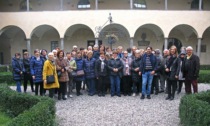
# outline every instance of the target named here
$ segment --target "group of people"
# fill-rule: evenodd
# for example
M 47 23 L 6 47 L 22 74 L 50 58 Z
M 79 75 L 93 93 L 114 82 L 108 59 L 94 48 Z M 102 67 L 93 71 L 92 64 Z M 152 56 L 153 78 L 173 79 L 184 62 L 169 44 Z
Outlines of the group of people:
M 16 53 L 12 61 L 13 73 L 13 77 L 17 85 L 17 91 L 21 93 L 21 80 L 24 79 L 24 93 L 27 89 L 27 82 L 30 81 L 32 92 L 35 92 L 35 95 L 44 95 L 49 89 L 49 97 L 53 98 L 58 93 L 58 100 L 65 100 L 69 97 L 73 97 L 72 92 L 75 87 L 77 96 L 82 96 L 81 89 L 86 87 L 88 91 L 88 95 L 91 96 L 98 94 L 99 97 L 104 96 L 110 91 L 111 97 L 115 96 L 121 97 L 121 93 L 125 96 L 135 96 L 141 94 L 140 99 L 151 99 L 151 93 L 156 95 L 165 91 L 168 95 L 165 100 L 173 100 L 175 96 L 175 92 L 180 93 L 182 88 L 183 83 L 185 83 L 185 90 L 186 94 L 191 94 L 191 85 L 192 85 L 194 93 L 198 93 L 197 77 L 198 79 L 200 65 L 199 61 L 199 57 L 193 54 L 193 48 L 190 46 L 181 48 L 180 55 L 175 45 L 171 46 L 169 50 L 165 49 L 162 56 L 159 49 L 154 50 L 149 46 L 145 49 L 139 49 L 135 46 L 128 48 L 124 51 L 122 45 L 113 50 L 109 47 L 94 45 L 93 47 L 89 46 L 87 49 L 83 48 L 78 49 L 77 46 L 73 46 L 72 52 L 66 52 L 66 53 L 58 48 L 47 54 L 47 50 L 43 49 L 43 50 L 36 49 L 33 56 L 29 57 L 28 52 L 25 52 L 22 60 L 20 53 Z M 54 76 L 54 82 L 48 85 L 47 78 L 50 74 Z M 35 83 L 35 91 L 33 85 Z

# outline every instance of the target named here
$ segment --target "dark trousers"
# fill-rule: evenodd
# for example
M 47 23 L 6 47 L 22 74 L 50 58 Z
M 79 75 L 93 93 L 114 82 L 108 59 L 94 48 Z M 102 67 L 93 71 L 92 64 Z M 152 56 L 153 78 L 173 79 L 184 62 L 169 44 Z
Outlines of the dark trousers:
M 192 93 L 191 89 L 191 85 L 192 85 L 194 93 L 198 93 L 198 87 L 197 80 L 185 80 L 185 90 L 187 94 L 191 94 Z
M 177 90 L 177 80 L 169 80 L 168 78 L 167 82 L 168 81 L 167 85 L 168 83 L 168 97 L 173 97 L 174 99 L 176 88 Z
M 59 82 L 60 86 L 60 88 L 58 90 L 58 96 L 61 96 L 61 93 L 63 98 L 66 94 L 67 90 L 67 82 Z
M 52 88 L 50 89 L 49 90 L 49 97 L 52 98 L 54 97 L 55 89 L 56 88 Z
M 81 89 L 81 85 L 82 81 L 75 81 L 76 83 L 76 90 L 77 94 L 79 94 Z
M 104 96 L 105 92 L 106 83 L 107 79 L 106 81 L 107 78 L 104 76 L 99 76 L 98 80 L 98 84 L 97 82 L 96 84 L 98 88 L 98 94 L 103 94 Z
M 123 75 L 122 80 L 123 94 L 130 94 L 131 92 L 132 79 L 131 76 L 124 76 Z
M 39 83 L 35 83 L 35 95 L 38 95 L 38 91 L 40 91 L 40 95 L 42 96 L 43 94 L 43 89 L 44 91 L 43 86 L 43 82 L 37 82 Z M 40 88 L 40 89 L 39 90 L 39 88 Z
M 151 93 L 153 93 L 154 92 L 154 88 L 156 93 L 160 92 L 159 91 L 159 76 L 158 75 L 154 75 L 152 83 Z
M 183 82 L 186 80 L 180 80 L 178 81 L 178 85 L 177 92 L 179 92 L 180 94 L 183 84 Z
M 26 92 L 27 88 L 27 84 L 29 80 L 31 86 L 31 90 L 33 93 L 34 89 L 33 84 L 33 80 L 31 74 L 29 74 L 25 73 L 24 76 L 24 92 Z

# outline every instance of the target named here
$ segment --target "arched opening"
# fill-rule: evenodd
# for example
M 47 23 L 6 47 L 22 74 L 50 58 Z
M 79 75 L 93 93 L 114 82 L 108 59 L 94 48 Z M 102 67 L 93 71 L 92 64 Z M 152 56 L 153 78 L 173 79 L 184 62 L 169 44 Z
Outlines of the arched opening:
M 23 52 L 27 50 L 26 43 L 26 36 L 23 30 L 20 28 L 16 26 L 5 26 L 0 32 L 0 64 L 9 64 L 11 63 L 11 59 L 16 52 L 23 54 Z
M 60 47 L 60 36 L 57 30 L 53 27 L 49 25 L 41 25 L 37 27 L 36 27 L 31 34 L 31 54 L 33 54 L 33 50 L 38 49 L 46 49 L 48 52 L 51 51 L 57 47 Z
M 88 43 L 92 43 L 94 46 L 95 42 L 95 39 L 93 31 L 88 26 L 81 24 L 76 24 L 71 26 L 66 30 L 65 34 L 64 39 L 65 50 L 70 50 L 68 51 L 72 50 L 72 46 L 75 45 L 76 45 L 80 48 L 81 47 L 86 48 L 88 45 Z
M 181 47 L 179 46 L 181 45 L 186 47 L 187 46 L 192 46 L 195 50 L 196 48 L 196 46 L 198 41 L 197 37 L 197 33 L 194 28 L 188 25 L 183 24 L 181 25 L 176 26 L 170 31 L 168 39 L 168 48 L 170 48 L 169 41 L 170 40 L 176 41 L 176 44 L 178 44 L 177 47 L 178 52 L 180 52 Z
M 155 49 L 161 49 L 163 44 L 164 44 L 164 34 L 161 28 L 158 26 L 154 24 L 147 24 L 140 26 L 136 31 L 134 35 L 134 41 L 133 45 L 137 46 L 139 48 L 145 49 L 146 46 L 152 46 L 154 50 Z
M 201 62 L 201 64 L 209 65 L 210 63 L 210 58 L 209 57 L 210 53 L 209 49 L 210 51 L 210 27 L 208 27 L 204 32 L 202 36 L 202 38 L 201 42 L 202 40 L 201 45 L 201 58 L 202 58 L 200 62 Z
M 130 47 L 130 35 L 127 29 L 123 26 L 119 24 L 110 24 L 106 26 L 101 30 L 101 31 L 99 35 L 99 39 L 102 41 L 103 45 L 111 47 L 113 49 L 119 47 L 117 46 L 121 46 L 124 47 L 125 49 L 129 47 Z

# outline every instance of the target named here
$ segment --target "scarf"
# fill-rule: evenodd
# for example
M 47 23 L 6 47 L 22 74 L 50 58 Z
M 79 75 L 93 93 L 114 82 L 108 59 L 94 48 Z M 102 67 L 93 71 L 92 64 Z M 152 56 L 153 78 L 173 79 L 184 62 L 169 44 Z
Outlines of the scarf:
M 104 62 L 104 58 L 103 60 L 100 56 L 99 58 L 101 61 L 101 72 L 103 72 L 105 64 Z
M 126 75 L 130 75 L 129 70 L 129 66 L 128 62 L 129 64 L 128 59 L 126 56 L 124 60 L 125 60 L 125 62 L 126 72 L 125 70 L 126 74 Z

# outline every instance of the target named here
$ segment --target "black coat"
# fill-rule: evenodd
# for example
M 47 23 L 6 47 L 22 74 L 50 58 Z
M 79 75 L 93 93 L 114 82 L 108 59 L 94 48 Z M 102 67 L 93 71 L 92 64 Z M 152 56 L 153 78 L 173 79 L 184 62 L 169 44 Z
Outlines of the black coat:
M 99 58 L 97 61 L 96 59 L 95 66 L 95 71 L 96 77 L 103 76 L 107 76 L 108 74 L 108 61 L 106 60 L 104 60 L 104 68 L 102 72 L 101 68 L 101 64 L 102 62 Z
M 24 57 L 23 62 L 25 70 L 26 75 L 27 74 L 30 74 L 30 58 L 25 59 Z
M 20 59 L 13 58 L 12 61 L 13 75 L 13 79 L 16 81 L 20 81 L 21 80 L 23 75 L 20 74 L 21 71 L 22 73 L 26 71 L 25 70 L 22 60 Z
M 187 57 L 185 57 L 184 62 L 183 68 L 182 68 L 184 73 L 183 73 L 186 80 L 195 80 L 199 77 L 200 63 L 199 57 L 196 55 L 192 54 L 192 55 L 188 60 Z
M 132 61 L 131 66 L 131 73 L 133 82 L 139 82 L 141 78 L 140 74 L 139 76 L 139 71 L 136 72 L 135 69 L 138 68 L 140 69 L 141 58 L 136 58 Z
M 108 68 L 110 72 L 110 75 L 114 76 L 118 76 L 122 77 L 123 64 L 121 60 L 119 58 L 115 59 L 113 58 L 109 60 L 108 63 Z M 113 69 L 116 68 L 118 69 L 118 72 L 114 72 Z
M 177 76 L 178 76 L 177 70 L 178 68 L 178 62 L 177 57 L 173 56 L 172 55 L 169 59 L 169 61 L 167 65 L 167 68 L 171 71 L 167 72 L 168 78 L 170 80 L 178 80 L 174 77 Z

